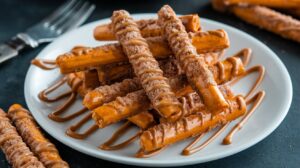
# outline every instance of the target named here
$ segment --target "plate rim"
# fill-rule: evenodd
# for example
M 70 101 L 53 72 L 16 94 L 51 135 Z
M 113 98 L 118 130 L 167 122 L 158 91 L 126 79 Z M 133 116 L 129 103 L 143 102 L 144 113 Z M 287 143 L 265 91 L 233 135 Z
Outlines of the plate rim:
M 264 139 L 272 133 L 282 122 L 286 116 L 289 111 L 292 102 L 293 92 L 293 88 L 291 78 L 289 73 L 287 69 L 276 53 L 275 53 L 267 46 L 259 40 L 249 34 L 234 27 L 220 22 L 205 18 L 201 17 L 201 21 L 204 20 L 213 24 L 220 25 L 227 29 L 230 29 L 230 31 L 247 36 L 248 39 L 257 43 L 263 47 L 274 59 L 278 64 L 281 70 L 287 75 L 283 76 L 285 82 L 288 87 L 287 94 L 288 99 L 286 105 L 285 103 L 282 112 L 283 113 L 277 121 L 273 123 L 271 127 L 265 131 L 265 133 L 260 136 L 255 137 L 252 141 L 244 145 L 239 148 L 234 148 L 225 152 L 215 154 L 214 157 L 206 158 L 200 160 L 196 158 L 187 158 L 183 160 L 172 160 L 172 162 L 169 160 L 160 160 L 136 158 L 125 158 L 121 156 L 110 154 L 95 152 L 92 150 L 79 147 L 73 142 L 68 140 L 67 138 L 56 135 L 54 131 L 42 124 L 40 124 L 40 118 L 37 114 L 33 113 L 32 114 L 39 126 L 43 128 L 47 133 L 65 145 L 82 153 L 98 158 L 113 162 L 130 165 L 136 165 L 150 167 L 150 166 L 161 167 L 179 166 L 188 165 L 207 162 L 227 157 L 240 152 L 256 144 Z M 30 100 L 28 87 L 29 79 L 29 75 L 33 69 L 33 65 L 30 66 L 26 74 L 24 89 L 25 100 L 28 107 L 30 111 L 38 111 Z M 88 23 L 78 28 L 66 33 L 56 40 L 63 38 L 74 31 L 75 31 L 83 27 L 89 26 L 98 22 L 103 22 L 110 19 L 109 18 L 99 19 L 99 20 Z M 150 17 L 156 16 L 156 13 L 136 13 L 131 16 L 138 17 L 145 16 Z M 37 56 L 38 58 L 45 49 L 51 44 L 55 42 L 55 40 L 40 51 Z

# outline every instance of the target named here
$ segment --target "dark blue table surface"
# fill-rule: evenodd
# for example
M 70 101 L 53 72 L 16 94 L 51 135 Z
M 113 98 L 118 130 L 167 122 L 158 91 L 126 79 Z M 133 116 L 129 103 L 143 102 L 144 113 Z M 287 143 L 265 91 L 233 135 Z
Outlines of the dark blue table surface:
M 153 0 L 149 1 L 142 1 L 138 0 L 134 1 L 129 0 L 117 1 L 107 1 L 93 0 L 97 8 L 87 22 L 109 17 L 114 9 L 125 9 L 132 13 L 154 13 L 164 4 L 168 3 L 174 8 L 176 12 L 181 14 L 198 13 L 200 16 L 222 22 L 237 28 L 250 34 L 260 40 L 272 49 L 280 58 L 286 66 L 291 76 L 293 84 L 293 100 L 292 105 L 287 116 L 279 127 L 268 137 L 254 146 L 250 148 L 232 156 L 211 162 L 189 166 L 186 167 L 235 168 L 262 168 L 260 167 L 269 168 L 293 168 L 300 167 L 300 104 L 300 99 L 298 96 L 300 92 L 300 44 L 287 40 L 283 39 L 276 35 L 247 24 L 232 16 L 215 12 L 211 7 L 209 1 L 189 0 L 157 1 Z M 50 13 L 62 2 L 58 0 L 46 0 L 42 1 L 38 0 L 0 0 L 0 40 L 1 42 L 39 21 Z M 46 46 L 43 45 L 34 50 L 29 50 L 24 52 L 16 58 L 6 62 L 0 65 L 0 107 L 6 110 L 13 103 L 19 103 L 25 105 L 23 89 L 25 76 L 31 60 Z M 62 157 L 74 168 L 87 168 L 91 167 L 98 168 L 103 168 L 116 167 L 123 168 L 132 167 L 95 158 L 76 151 L 64 145 L 45 133 L 48 138 L 56 145 Z M 0 154 L 0 168 L 5 168 L 9 167 L 4 155 L 1 151 Z

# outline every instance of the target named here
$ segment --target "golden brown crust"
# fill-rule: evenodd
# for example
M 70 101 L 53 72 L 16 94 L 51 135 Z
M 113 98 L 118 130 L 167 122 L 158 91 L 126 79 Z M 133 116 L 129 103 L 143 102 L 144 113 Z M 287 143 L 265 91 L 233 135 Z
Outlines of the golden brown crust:
M 285 38 L 293 40 L 297 42 L 300 42 L 300 21 L 296 20 L 289 16 L 280 13 L 268 8 L 260 6 L 234 6 L 230 9 L 236 16 L 249 23 L 277 34 Z
M 213 128 L 231 121 L 243 115 L 246 111 L 246 104 L 244 100 L 240 95 L 230 100 L 230 108 L 225 111 L 220 113 L 213 116 L 209 111 L 202 111 L 201 113 L 193 114 L 183 118 L 175 123 L 165 122 L 155 126 L 151 128 L 146 131 L 144 131 L 140 138 L 140 142 L 141 148 L 144 152 L 149 152 L 154 151 L 163 147 L 177 142 L 190 137 L 201 134 L 201 133 L 206 132 Z
M 157 19 L 148 19 L 146 20 L 140 20 L 136 21 L 136 23 L 141 32 L 141 33 L 144 38 L 149 37 L 161 36 L 162 34 L 161 28 L 157 23 Z M 115 40 L 115 38 L 114 34 L 112 30 L 112 25 L 110 24 L 103 24 L 105 25 L 100 25 L 95 28 L 94 31 L 94 38 L 97 40 Z M 190 15 L 186 15 L 179 17 L 183 23 L 185 27 L 188 32 L 193 32 L 200 31 L 200 23 L 199 16 L 196 14 L 192 14 Z
M 90 47 L 82 48 L 75 51 L 77 52 L 72 51 L 69 53 L 63 54 L 57 57 L 56 62 L 60 69 L 61 73 L 65 74 L 68 73 L 90 69 L 98 68 L 100 66 L 108 64 L 115 64 L 124 62 L 128 62 L 127 56 L 123 53 L 122 48 L 119 43 L 114 43 L 92 48 Z M 199 54 L 211 52 L 216 52 L 224 49 L 229 47 L 229 40 L 225 31 L 223 30 L 214 30 L 216 31 L 198 32 L 194 33 L 190 33 L 190 36 L 194 45 L 196 46 L 196 49 Z M 172 54 L 167 42 L 161 37 L 155 37 L 153 38 L 148 38 L 146 39 L 149 46 L 151 52 L 156 59 L 162 59 L 167 57 Z
M 175 13 L 170 6 L 166 5 L 159 10 L 158 14 L 159 18 L 159 22 L 162 26 L 166 37 L 173 52 L 191 84 L 195 89 L 203 98 L 204 102 L 207 106 L 213 113 L 217 113 L 222 111 L 229 106 L 228 105 L 225 100 L 220 91 L 218 90 L 216 82 L 213 77 L 213 74 L 209 71 L 208 67 L 203 58 L 198 55 L 187 34 L 181 22 L 177 17 Z
M 49 140 L 44 137 L 34 120 L 28 111 L 18 104 L 14 104 L 9 108 L 8 115 L 9 117 L 13 122 L 15 124 L 18 131 L 21 135 L 23 139 L 30 148 L 32 151 L 47 168 L 67 168 L 69 167 L 67 163 L 61 159 L 61 158 L 56 147 Z
M 177 120 L 181 115 L 181 105 L 175 96 L 170 86 L 167 78 L 163 76 L 163 72 L 160 68 L 158 63 L 153 56 L 145 39 L 141 35 L 137 25 L 130 16 L 128 12 L 123 10 L 118 11 L 114 11 L 112 18 L 112 27 L 114 31 L 116 37 L 119 41 L 122 46 L 124 52 L 127 56 L 132 66 L 136 76 L 138 77 L 144 90 L 147 95 L 153 106 L 159 113 L 163 117 L 169 120 Z
M 6 157 L 9 163 L 15 168 L 27 168 L 31 167 L 40 168 L 44 168 L 44 166 L 34 155 L 26 145 L 23 141 L 21 136 L 17 133 L 16 128 L 12 125 L 10 121 L 7 117 L 7 115 L 1 108 L 0 111 L 0 146 Z

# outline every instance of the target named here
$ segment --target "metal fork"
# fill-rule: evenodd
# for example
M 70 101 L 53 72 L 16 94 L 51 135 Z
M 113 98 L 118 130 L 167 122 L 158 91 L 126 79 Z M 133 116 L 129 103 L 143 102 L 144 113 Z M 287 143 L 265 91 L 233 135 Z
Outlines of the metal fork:
M 79 26 L 88 18 L 95 8 L 96 6 L 87 1 L 79 0 L 69 0 L 62 5 L 55 11 L 49 16 L 44 19 L 40 22 L 29 28 L 24 32 L 18 34 L 3 44 L 0 44 L 0 63 L 5 61 L 18 55 L 19 51 L 20 51 L 26 47 L 35 48 L 41 43 L 50 42 L 60 35 Z

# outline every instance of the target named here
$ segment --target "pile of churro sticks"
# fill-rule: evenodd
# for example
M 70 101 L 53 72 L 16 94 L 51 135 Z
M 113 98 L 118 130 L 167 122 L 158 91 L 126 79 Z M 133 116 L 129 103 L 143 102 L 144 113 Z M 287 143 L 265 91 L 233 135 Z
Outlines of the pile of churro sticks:
M 212 0 L 212 3 L 215 10 L 222 12 L 227 12 L 231 13 L 235 15 L 246 22 L 267 30 L 288 39 L 293 40 L 300 43 L 300 21 L 298 20 L 300 17 L 300 0 Z M 274 8 L 279 11 L 272 10 Z M 286 14 L 292 15 L 290 16 Z
M 0 108 L 0 146 L 5 154 L 8 161 L 13 168 L 69 168 L 68 164 L 60 158 L 58 151 L 54 145 L 48 140 L 44 137 L 34 120 L 30 113 L 19 104 L 13 104 L 9 109 L 7 114 Z
M 234 133 L 241 128 L 260 103 L 265 95 L 264 91 L 253 93 L 263 79 L 264 73 L 264 67 L 258 65 L 245 70 L 251 55 L 251 49 L 246 48 L 232 56 L 220 61 L 225 49 L 229 47 L 229 38 L 224 30 L 201 31 L 200 21 L 198 15 L 186 15 L 178 17 L 170 6 L 166 5 L 159 10 L 157 19 L 134 20 L 127 11 L 121 10 L 112 12 L 111 23 L 97 26 L 94 32 L 95 39 L 102 41 L 108 41 L 117 40 L 117 42 L 95 47 L 76 46 L 69 52 L 58 56 L 55 61 L 34 59 L 31 63 L 43 69 L 48 70 L 59 68 L 64 77 L 55 84 L 40 92 L 39 97 L 42 101 L 50 103 L 66 98 L 65 103 L 49 114 L 49 118 L 60 123 L 81 117 L 80 121 L 66 129 L 66 134 L 74 138 L 83 139 L 98 130 L 119 122 L 123 122 L 122 126 L 98 147 L 104 150 L 115 150 L 123 148 L 139 138 L 140 148 L 136 154 L 137 157 L 148 157 L 156 154 L 172 144 L 188 138 L 196 139 L 182 151 L 185 156 L 200 150 L 219 135 L 228 125 L 232 121 L 243 116 L 239 124 L 233 128 L 225 138 L 223 143 L 230 144 Z M 250 91 L 245 95 L 235 95 L 229 87 L 251 73 L 259 73 L 258 77 Z M 83 98 L 83 108 L 71 114 L 63 114 L 76 99 L 78 94 Z M 66 82 L 72 89 L 54 97 L 51 93 Z M 199 140 L 209 131 L 214 128 L 218 129 L 216 133 L 199 146 L 194 147 Z M 121 137 L 132 127 L 138 127 L 139 131 L 125 141 L 119 142 Z M 86 130 L 82 131 L 83 126 L 91 120 L 95 123 Z M 247 110 L 247 104 L 253 105 Z

